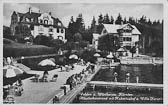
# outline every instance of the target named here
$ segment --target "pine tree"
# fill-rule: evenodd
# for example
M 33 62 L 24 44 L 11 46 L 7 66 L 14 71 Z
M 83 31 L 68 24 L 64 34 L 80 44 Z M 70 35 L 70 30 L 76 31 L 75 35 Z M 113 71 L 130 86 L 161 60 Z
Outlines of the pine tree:
M 149 24 L 147 25 L 152 25 L 152 21 L 151 23 L 150 18 L 147 23 Z
M 142 23 L 146 23 L 147 21 L 146 20 L 146 16 L 143 15 L 140 19 L 139 22 Z
M 112 15 L 110 21 L 110 24 L 113 24 L 114 23 L 114 19 Z
M 107 13 L 104 17 L 103 23 L 105 24 L 109 24 L 110 22 L 110 20 L 108 15 Z
M 125 16 L 123 23 L 124 24 L 128 23 L 127 22 L 127 21 Z
M 103 15 L 101 13 L 99 16 L 98 23 L 101 24 L 103 23 Z
M 80 31 L 84 31 L 85 29 L 84 22 L 82 14 L 79 14 L 77 18 L 76 19 L 76 24 L 75 22 L 76 25 L 75 26 L 77 30 L 77 32 Z
M 115 24 L 117 24 L 121 25 L 122 21 L 122 15 L 121 17 L 120 12 L 115 22 Z
M 96 23 L 95 17 L 93 15 L 93 19 L 91 25 L 91 29 L 95 27 Z
M 135 21 L 133 17 L 129 17 L 129 21 L 128 22 L 133 25 L 135 25 L 136 22 Z

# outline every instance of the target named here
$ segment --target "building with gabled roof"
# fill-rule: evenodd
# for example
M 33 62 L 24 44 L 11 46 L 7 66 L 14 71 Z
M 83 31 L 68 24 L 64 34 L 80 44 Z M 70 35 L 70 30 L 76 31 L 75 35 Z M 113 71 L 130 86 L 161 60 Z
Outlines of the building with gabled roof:
M 31 8 L 29 8 L 29 11 L 25 13 L 21 13 L 17 12 L 14 11 L 11 17 L 11 26 L 10 24 L 11 34 L 14 36 L 16 33 L 16 27 L 20 24 L 26 25 L 31 29 L 31 33 L 34 37 L 34 38 L 39 35 L 49 36 L 55 39 L 59 39 L 63 41 L 65 41 L 65 28 L 61 21 L 57 18 L 53 17 L 51 14 L 51 12 L 47 13 L 43 13 L 39 12 L 40 13 L 32 12 Z
M 130 24 L 131 23 L 127 23 L 127 24 L 118 25 L 114 24 L 102 24 L 103 26 L 103 28 L 100 34 L 93 34 L 93 41 L 92 41 L 94 46 L 98 46 L 98 40 L 101 36 L 105 36 L 107 35 L 112 36 L 116 36 L 118 37 L 120 42 L 120 46 L 126 48 L 128 51 L 131 47 L 136 46 L 136 43 L 139 42 L 139 37 L 141 34 L 141 33 L 135 26 Z M 94 47 L 97 48 L 99 47 Z M 138 50 L 137 51 L 138 53 Z

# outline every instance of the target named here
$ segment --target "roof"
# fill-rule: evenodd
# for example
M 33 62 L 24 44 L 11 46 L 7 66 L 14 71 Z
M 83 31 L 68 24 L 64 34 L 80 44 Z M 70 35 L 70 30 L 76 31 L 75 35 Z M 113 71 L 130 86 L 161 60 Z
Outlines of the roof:
M 121 29 L 127 26 L 128 25 L 130 25 L 131 26 L 133 30 L 132 29 L 132 34 L 142 34 L 140 32 L 135 26 L 128 23 L 128 24 L 119 25 L 113 24 L 103 24 L 105 29 L 106 29 L 108 33 L 118 33 L 117 30 L 120 29 Z
M 24 14 L 25 17 L 30 18 L 36 18 L 40 16 L 42 14 L 40 13 L 31 12 L 31 13 L 28 12 Z
M 17 12 L 17 15 L 21 18 L 21 20 L 25 18 L 31 18 L 38 19 L 38 17 L 42 14 L 44 13 L 40 13 L 32 12 L 31 13 L 29 12 L 23 13 Z M 52 16 L 51 16 L 54 21 L 54 25 L 53 26 L 65 28 L 65 27 L 59 19 Z M 32 24 L 39 24 L 37 20 L 35 23 Z M 58 24 L 60 21 L 61 25 L 59 26 Z M 14 10 L 13 14 L 15 14 L 16 13 Z
M 117 30 L 117 28 L 118 30 L 120 25 L 110 24 L 109 24 L 103 24 L 108 33 L 118 33 Z

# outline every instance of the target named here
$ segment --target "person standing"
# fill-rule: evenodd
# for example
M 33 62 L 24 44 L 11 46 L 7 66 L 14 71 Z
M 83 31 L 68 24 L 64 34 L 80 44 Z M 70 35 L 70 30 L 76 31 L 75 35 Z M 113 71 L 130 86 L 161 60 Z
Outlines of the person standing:
M 117 72 L 114 72 L 114 82 L 117 82 L 117 78 L 118 74 Z
M 130 72 L 126 73 L 126 83 L 129 83 L 130 81 L 130 73 L 128 73 Z

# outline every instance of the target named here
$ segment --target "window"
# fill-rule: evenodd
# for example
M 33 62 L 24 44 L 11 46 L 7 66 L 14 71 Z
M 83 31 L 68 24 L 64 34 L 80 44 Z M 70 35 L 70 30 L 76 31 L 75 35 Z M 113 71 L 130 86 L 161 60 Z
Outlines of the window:
M 49 32 L 53 32 L 53 29 L 51 28 L 49 28 Z
M 40 19 L 40 23 L 43 23 L 43 21 L 44 20 Z
M 35 21 L 33 20 L 35 19 L 31 18 L 31 22 Z
M 122 36 L 120 39 L 121 43 L 123 40 Z
M 59 33 L 59 28 L 57 28 L 57 33 Z
M 59 40 L 63 40 L 63 37 L 59 35 L 58 38 Z
M 61 29 L 61 33 L 64 33 L 64 29 Z
M 34 30 L 34 25 L 30 25 L 30 29 L 33 30 Z
M 130 37 L 123 37 L 123 41 L 132 41 L 132 38 Z
M 47 24 L 48 24 L 48 20 L 44 20 L 44 23 Z

